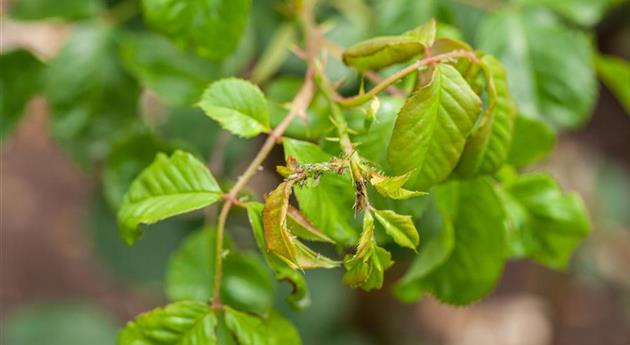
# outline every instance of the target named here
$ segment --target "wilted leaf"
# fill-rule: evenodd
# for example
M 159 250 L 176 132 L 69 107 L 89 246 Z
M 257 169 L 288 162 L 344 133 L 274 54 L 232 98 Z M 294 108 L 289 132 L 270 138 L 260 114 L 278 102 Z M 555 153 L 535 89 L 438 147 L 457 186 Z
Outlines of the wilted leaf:
M 252 202 L 247 204 L 248 217 L 258 246 L 266 261 L 278 280 L 284 280 L 290 283 L 294 289 L 288 299 L 289 304 L 295 309 L 305 309 L 310 303 L 310 297 L 307 285 L 303 275 L 299 272 L 290 267 L 287 263 L 276 256 L 267 252 L 267 248 L 264 236 L 262 213 L 264 205 L 258 203 Z
M 321 177 L 317 186 L 313 188 L 307 186 L 294 189 L 301 211 L 325 234 L 340 244 L 351 244 L 356 240 L 357 236 L 354 228 L 351 224 L 353 216 L 354 189 L 348 175 L 339 176 L 332 174 L 326 174 Z M 285 138 L 283 142 L 285 153 L 285 158 L 292 156 L 300 163 L 319 163 L 328 161 L 333 157 L 314 144 L 297 140 Z
M 124 198 L 118 213 L 118 220 L 122 238 L 126 243 L 131 245 L 142 235 L 142 231 L 138 228 L 139 223 L 150 224 L 169 217 L 199 209 L 212 204 L 221 198 L 222 193 L 216 181 L 204 164 L 199 161 L 190 154 L 180 151 L 176 151 L 170 158 L 160 153 L 151 165 L 144 170 L 134 181 Z

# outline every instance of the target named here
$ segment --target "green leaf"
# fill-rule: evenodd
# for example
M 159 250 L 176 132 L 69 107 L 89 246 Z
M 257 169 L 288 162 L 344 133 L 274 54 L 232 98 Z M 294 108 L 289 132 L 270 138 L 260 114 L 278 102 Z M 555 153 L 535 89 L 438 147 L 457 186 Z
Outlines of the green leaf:
M 36 304 L 25 307 L 21 306 L 17 311 L 9 313 L 3 324 L 2 340 L 4 344 L 17 345 L 34 345 L 38 344 L 55 345 L 113 345 L 116 337 L 116 322 L 113 317 L 93 306 L 65 302 L 52 304 Z
M 227 327 L 231 332 L 239 345 L 301 345 L 301 341 L 298 333 L 294 326 L 278 313 L 273 311 L 268 318 L 261 318 L 244 313 L 230 308 L 226 308 L 225 315 L 225 319 Z
M 266 249 L 285 261 L 288 265 L 294 269 L 331 268 L 338 266 L 338 263 L 314 252 L 298 240 L 293 233 L 291 233 L 287 225 L 287 221 L 289 209 L 289 198 L 291 194 L 292 186 L 292 182 L 283 182 L 272 192 L 266 198 L 263 210 L 263 224 Z
M 377 32 L 388 35 L 399 34 L 414 27 L 419 23 L 427 21 L 436 15 L 437 9 L 437 1 L 433 0 L 418 1 L 416 0 L 374 0 L 375 21 Z
M 542 5 L 548 7 L 557 12 L 564 17 L 578 24 L 586 26 L 592 26 L 598 23 L 611 5 L 616 1 L 612 0 L 519 0 L 520 3 L 528 5 Z
M 146 23 L 156 30 L 165 34 L 175 41 L 182 45 L 195 48 L 199 54 L 214 59 L 221 59 L 235 50 L 245 30 L 251 7 L 251 0 L 194 0 L 183 2 L 176 0 L 142 0 Z
M 452 182 L 436 187 L 436 201 L 444 218 L 454 230 L 454 246 L 448 258 L 438 267 L 429 272 L 422 272 L 419 278 L 412 282 L 406 281 L 407 296 L 419 296 L 424 292 L 430 293 L 443 302 L 456 305 L 468 304 L 481 298 L 490 292 L 497 283 L 504 265 L 505 255 L 505 217 L 501 201 L 489 179 L 481 178 L 457 182 Z M 415 288 L 415 292 L 409 290 Z
M 359 43 L 351 47 L 344 51 L 342 56 L 343 62 L 347 65 L 355 68 L 361 72 L 367 70 L 378 70 L 388 66 L 406 61 L 423 52 L 426 46 L 422 41 L 414 37 L 396 36 L 380 36 Z
M 169 263 L 166 279 L 166 293 L 171 301 L 193 300 L 203 302 L 209 302 L 212 298 L 214 282 L 215 266 L 216 231 L 203 229 L 190 235 L 181 246 L 173 255 Z M 274 285 L 266 268 L 257 256 L 246 253 L 238 253 L 226 242 L 223 247 L 229 252 L 224 258 L 224 264 L 221 289 L 221 299 L 223 303 L 242 310 L 262 314 L 266 313 L 272 305 L 274 300 Z
M 140 121 L 137 115 L 137 105 L 139 94 L 139 88 L 135 80 L 125 73 L 120 65 L 116 50 L 116 30 L 103 23 L 83 23 L 78 25 L 60 52 L 44 70 L 44 89 L 52 114 L 52 130 L 54 137 L 70 150 L 79 161 L 85 163 L 91 160 L 100 160 L 105 157 L 113 140 L 122 129 Z
M 630 80 L 630 62 L 614 56 L 598 55 L 596 59 L 596 66 L 599 77 L 615 96 L 624 107 L 628 115 L 630 115 L 630 83 L 627 81 Z
M 574 128 L 583 125 L 590 115 L 597 93 L 597 86 L 595 78 L 592 48 L 588 38 L 584 33 L 566 27 L 548 11 L 526 8 L 521 11 L 505 10 L 493 14 L 485 19 L 480 29 L 477 42 L 480 49 L 499 58 L 509 72 L 510 89 L 517 102 L 520 112 L 545 119 L 548 123 L 561 128 Z
M 339 176 L 331 174 L 326 174 L 320 178 L 317 187 L 295 187 L 295 194 L 300 206 L 301 211 L 311 220 L 316 227 L 339 244 L 350 244 L 355 242 L 357 237 L 355 230 L 351 223 L 353 218 L 354 189 L 348 175 Z M 285 138 L 283 142 L 285 153 L 285 159 L 292 155 L 299 163 L 319 163 L 328 161 L 333 157 L 314 144 L 297 140 Z
M 138 227 L 140 223 L 151 224 L 163 219 L 202 208 L 211 205 L 221 198 L 222 193 L 215 179 L 204 165 L 190 154 L 180 151 L 176 151 L 170 158 L 160 153 L 151 165 L 144 170 L 133 182 L 124 198 L 118 213 L 118 220 L 120 228 L 121 236 L 126 243 L 131 245 L 143 234 Z
M 555 269 L 561 269 L 566 267 L 573 252 L 590 231 L 590 225 L 587 211 L 582 201 L 578 195 L 573 193 L 566 194 L 562 192 L 556 182 L 548 175 L 531 174 L 521 176 L 517 180 L 509 182 L 505 185 L 504 199 L 506 203 L 506 209 L 509 216 L 509 238 L 511 247 L 522 249 L 511 254 L 515 256 L 527 256 L 540 263 Z
M 428 193 L 417 191 L 412 191 L 403 188 L 403 185 L 408 181 L 411 176 L 411 171 L 401 176 L 391 177 L 383 176 L 379 174 L 373 174 L 370 178 L 370 182 L 380 194 L 386 197 L 397 200 L 401 200 L 424 195 Z
M 289 282 L 293 289 L 292 293 L 288 297 L 289 304 L 295 309 L 301 310 L 310 305 L 310 297 L 307 284 L 303 275 L 293 269 L 286 263 L 278 257 L 267 252 L 262 219 L 262 212 L 264 205 L 256 202 L 249 202 L 247 206 L 248 217 L 258 246 L 268 265 L 272 270 L 278 280 L 283 280 Z
M 0 140 L 5 138 L 14 128 L 23 115 L 27 103 L 40 89 L 40 75 L 43 65 L 33 54 L 26 50 L 21 49 L 3 53 L 0 57 L 0 90 Z
M 208 116 L 220 123 L 222 127 L 237 135 L 247 138 L 253 137 L 263 132 L 269 131 L 269 111 L 267 101 L 265 97 L 258 87 L 245 80 L 234 78 L 228 78 L 217 81 L 211 84 L 209 88 L 205 91 L 198 106 L 202 108 Z
M 512 142 L 513 130 L 516 113 L 516 105 L 509 93 L 506 72 L 500 62 L 490 55 L 485 55 L 481 61 L 486 79 L 486 86 L 489 104 L 483 114 L 478 127 L 467 140 L 466 146 L 458 164 L 457 171 L 460 175 L 469 176 L 493 173 L 503 165 L 507 158 Z
M 556 143 L 556 136 L 552 128 L 541 120 L 523 115 L 517 115 L 514 126 L 514 132 L 512 144 L 507 161 L 510 164 L 518 167 L 528 165 L 546 157 L 553 149 Z
M 386 232 L 398 245 L 412 249 L 416 249 L 420 241 L 418 232 L 412 220 L 411 216 L 398 214 L 390 210 L 375 210 L 374 213 L 376 218 L 379 222 L 384 227 Z
M 428 82 L 415 91 L 398 114 L 388 150 L 388 158 L 391 166 L 398 175 L 413 171 L 407 186 L 415 190 L 423 190 L 446 179 L 456 165 L 464 148 L 466 138 L 472 129 L 480 110 L 481 101 L 455 68 L 447 64 L 441 64 L 421 72 Z
M 416 301 L 420 298 L 422 291 L 416 282 L 420 280 L 429 274 L 443 263 L 450 255 L 454 246 L 454 232 L 453 225 L 449 220 L 445 210 L 440 210 L 433 196 L 431 202 L 421 219 L 420 225 L 423 237 L 418 253 L 412 262 L 410 267 L 405 275 L 394 287 L 394 292 L 397 297 L 404 302 L 410 303 Z
M 352 142 L 358 144 L 357 149 L 361 157 L 366 159 L 387 171 L 388 170 L 387 153 L 383 148 L 387 146 L 390 141 L 396 119 L 396 115 L 403 105 L 403 99 L 389 96 L 379 96 L 380 106 L 373 122 L 367 132 L 362 132 L 352 136 Z
M 69 20 L 80 19 L 94 16 L 100 12 L 104 7 L 101 0 L 58 0 L 54 1 L 44 0 L 21 0 L 13 3 L 10 10 L 10 17 L 20 20 L 39 20 L 53 18 L 57 18 Z
M 191 345 L 217 345 L 217 340 L 215 330 L 217 323 L 217 317 L 214 312 L 206 303 L 186 301 L 174 303 L 162 308 L 158 308 L 140 315 L 135 320 L 128 323 L 118 336 L 117 345 L 178 345 L 182 344 Z
M 374 236 L 374 219 L 371 212 L 366 212 L 363 221 L 363 230 L 355 255 L 347 255 L 344 261 L 346 272 L 343 277 L 343 283 L 353 288 L 361 288 L 366 291 L 382 288 L 385 270 L 393 265 L 390 253 L 377 245 Z
M 120 51 L 121 59 L 126 68 L 147 87 L 155 92 L 170 105 L 190 105 L 198 101 L 208 84 L 222 75 L 222 65 L 201 58 L 180 49 L 161 36 L 149 33 L 127 34 L 121 42 Z

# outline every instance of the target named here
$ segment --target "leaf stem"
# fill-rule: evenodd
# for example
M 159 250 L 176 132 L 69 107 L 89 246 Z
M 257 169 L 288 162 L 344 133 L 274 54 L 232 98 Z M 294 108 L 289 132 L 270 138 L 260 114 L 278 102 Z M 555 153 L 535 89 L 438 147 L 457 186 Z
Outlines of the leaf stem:
M 468 58 L 478 63 L 478 59 L 473 52 L 464 50 L 456 50 L 450 52 L 429 57 L 420 60 L 410 65 L 386 78 L 367 92 L 362 94 L 347 98 L 345 98 L 339 95 L 334 90 L 333 100 L 343 107 L 354 107 L 362 104 L 370 100 L 375 96 L 387 89 L 387 88 L 400 80 L 416 71 L 423 66 L 436 63 L 442 61 L 462 57 Z
M 314 54 L 315 48 L 313 34 L 315 31 L 313 19 L 313 1 L 309 0 L 303 2 L 302 17 L 306 39 L 306 48 L 308 66 L 305 75 L 305 80 L 300 90 L 293 100 L 290 108 L 287 114 L 280 124 L 271 132 L 255 157 L 225 197 L 225 202 L 218 217 L 218 221 L 215 254 L 215 265 L 214 286 L 212 307 L 216 309 L 222 308 L 221 295 L 220 297 L 223 269 L 223 246 L 225 227 L 229 213 L 233 205 L 237 203 L 237 198 L 240 191 L 247 186 L 250 181 L 258 172 L 261 165 L 271 152 L 276 143 L 282 136 L 293 120 L 298 116 L 305 113 L 313 98 L 315 92 L 314 81 Z

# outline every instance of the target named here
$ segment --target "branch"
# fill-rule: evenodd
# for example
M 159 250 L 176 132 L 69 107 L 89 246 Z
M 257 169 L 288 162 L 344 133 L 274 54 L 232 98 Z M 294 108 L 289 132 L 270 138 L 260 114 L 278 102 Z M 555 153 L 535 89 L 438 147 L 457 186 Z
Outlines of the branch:
M 313 98 L 315 92 L 314 81 L 314 58 L 315 54 L 314 35 L 316 31 L 313 21 L 313 7 L 312 1 L 305 1 L 303 5 L 302 14 L 303 18 L 307 49 L 306 50 L 308 66 L 305 75 L 305 81 L 298 93 L 292 101 L 291 106 L 287 115 L 277 127 L 271 132 L 255 157 L 242 175 L 238 178 L 237 182 L 231 189 L 228 194 L 224 197 L 225 201 L 218 218 L 215 258 L 216 269 L 215 269 L 213 299 L 212 307 L 216 309 L 222 308 L 222 304 L 220 294 L 222 279 L 223 267 L 223 246 L 225 227 L 229 213 L 233 205 L 237 203 L 238 194 L 242 191 L 259 170 L 260 166 L 268 156 L 277 142 L 282 136 L 293 120 L 301 114 L 305 113 Z
M 366 93 L 347 98 L 342 97 L 335 92 L 334 99 L 338 104 L 344 107 L 352 107 L 360 105 L 366 102 L 403 78 L 417 71 L 421 67 L 427 65 L 436 63 L 444 60 L 448 60 L 461 57 L 467 58 L 478 63 L 478 59 L 473 52 L 462 50 L 457 50 L 450 52 L 425 58 L 414 63 L 386 78 Z

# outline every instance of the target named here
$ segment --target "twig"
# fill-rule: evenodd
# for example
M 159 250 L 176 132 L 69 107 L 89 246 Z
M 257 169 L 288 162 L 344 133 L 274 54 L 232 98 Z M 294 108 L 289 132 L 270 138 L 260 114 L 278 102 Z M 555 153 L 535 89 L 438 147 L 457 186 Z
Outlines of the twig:
M 305 81 L 300 90 L 293 100 L 287 116 L 282 121 L 269 135 L 257 154 L 245 171 L 238 179 L 236 184 L 232 187 L 228 194 L 224 197 L 225 201 L 218 218 L 215 258 L 215 265 L 214 286 L 212 308 L 219 309 L 223 307 L 220 296 L 223 268 L 223 242 L 226 222 L 231 208 L 236 202 L 239 193 L 258 172 L 260 166 L 268 156 L 277 142 L 282 136 L 293 120 L 307 109 L 313 99 L 315 90 L 314 83 L 314 55 L 315 49 L 313 37 L 315 30 L 312 16 L 313 14 L 312 1 L 306 0 L 303 5 L 302 14 L 307 47 L 306 53 L 309 57 L 307 70 L 305 76 Z

